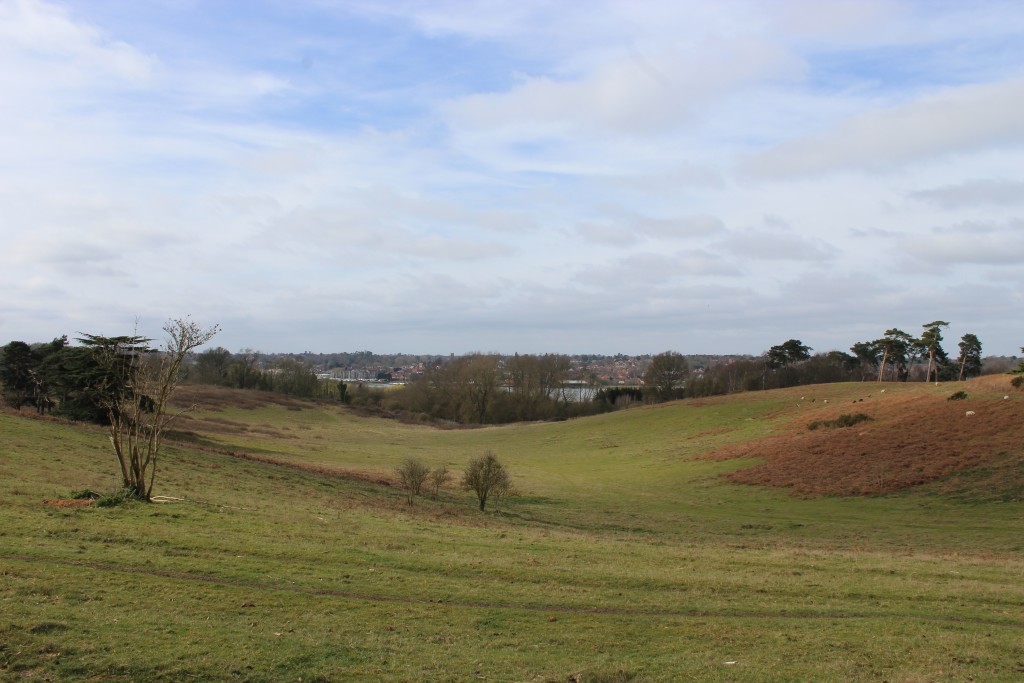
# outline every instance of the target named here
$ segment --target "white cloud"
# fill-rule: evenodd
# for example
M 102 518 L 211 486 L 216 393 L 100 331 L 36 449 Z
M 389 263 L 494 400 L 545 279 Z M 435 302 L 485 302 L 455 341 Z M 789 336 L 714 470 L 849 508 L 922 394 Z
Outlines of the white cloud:
M 599 212 L 603 220 L 584 221 L 576 227 L 577 232 L 586 239 L 609 244 L 623 245 L 632 244 L 642 239 L 674 241 L 687 241 L 720 233 L 725 229 L 724 223 L 717 217 L 703 214 L 670 218 L 654 217 L 616 207 L 600 207 Z
M 7 68 L 0 69 L 0 82 L 9 85 L 13 82 L 24 88 L 46 87 L 49 91 L 55 84 L 69 89 L 103 85 L 112 80 L 133 84 L 145 83 L 151 75 L 154 60 L 128 44 L 106 37 L 99 29 L 74 20 L 66 10 L 57 5 L 34 0 L 6 0 L 0 3 L 0 53 Z
M 821 240 L 792 233 L 775 230 L 749 229 L 733 233 L 722 245 L 732 254 L 756 261 L 801 261 L 817 263 L 834 259 L 837 255 L 836 250 Z
M 1016 114 L 1024 108 L 1024 80 L 1015 79 L 998 83 L 975 84 L 953 88 L 924 96 L 904 105 L 867 111 L 822 134 L 796 138 L 754 155 L 743 163 L 743 169 L 754 177 L 774 178 L 842 170 L 890 170 L 907 164 L 953 153 L 965 153 L 994 146 L 1024 144 L 1024 119 Z
M 518 131 L 522 139 L 527 140 L 565 131 L 567 127 L 627 135 L 645 136 L 687 124 L 710 101 L 746 83 L 766 78 L 789 77 L 799 69 L 799 62 L 775 45 L 749 40 L 732 44 L 718 44 L 642 57 L 635 54 L 624 55 L 580 79 L 560 80 L 547 77 L 526 77 L 521 84 L 504 93 L 470 95 L 449 103 L 446 108 L 447 118 L 454 127 Z
M 1024 182 L 1001 179 L 981 179 L 965 181 L 961 183 L 922 190 L 913 191 L 907 194 L 910 198 L 950 209 L 988 205 L 1009 206 L 1024 204 Z
M 907 255 L 933 265 L 952 266 L 969 264 L 990 265 L 1016 265 L 1024 268 L 1024 220 L 1017 220 L 1005 225 L 995 225 L 980 223 L 966 223 L 936 228 L 929 234 L 904 238 L 902 245 Z

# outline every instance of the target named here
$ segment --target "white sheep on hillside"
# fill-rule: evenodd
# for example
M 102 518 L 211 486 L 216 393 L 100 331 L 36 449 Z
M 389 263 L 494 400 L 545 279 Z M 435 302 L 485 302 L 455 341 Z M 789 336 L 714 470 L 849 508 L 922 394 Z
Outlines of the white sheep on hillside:
M 968 417 L 974 416 L 976 415 L 975 411 L 969 410 L 964 414 Z

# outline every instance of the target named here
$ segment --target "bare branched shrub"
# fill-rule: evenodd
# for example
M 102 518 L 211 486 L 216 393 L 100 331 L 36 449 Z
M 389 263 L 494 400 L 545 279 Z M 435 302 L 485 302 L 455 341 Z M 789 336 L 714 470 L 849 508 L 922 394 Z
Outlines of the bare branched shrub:
M 440 488 L 442 487 L 451 480 L 453 475 L 446 465 L 442 465 L 430 471 L 429 480 L 433 490 L 433 495 L 436 497 L 439 493 Z
M 478 498 L 480 511 L 484 511 L 488 497 L 492 495 L 497 498 L 511 490 L 511 482 L 508 472 L 497 458 L 493 452 L 488 451 L 481 457 L 471 459 L 464 473 L 462 483 L 463 487 L 473 490 Z
M 407 493 L 407 503 L 412 504 L 415 496 L 420 495 L 423 486 L 430 474 L 430 469 L 419 458 L 409 457 L 395 470 L 399 479 L 400 485 Z

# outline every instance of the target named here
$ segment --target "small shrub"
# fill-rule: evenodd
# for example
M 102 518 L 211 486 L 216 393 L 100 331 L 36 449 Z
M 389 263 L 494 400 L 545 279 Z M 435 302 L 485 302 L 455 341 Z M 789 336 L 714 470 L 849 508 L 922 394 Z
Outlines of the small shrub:
M 129 501 L 137 499 L 134 490 L 130 488 L 125 488 L 116 492 L 100 497 L 96 501 L 96 506 L 104 508 L 115 507 Z
M 865 421 L 869 421 L 874 419 L 867 414 L 861 413 L 855 414 L 844 414 L 833 420 L 817 420 L 808 424 L 808 429 L 812 431 L 820 427 L 831 428 L 848 428 Z
M 84 490 L 75 491 L 70 494 L 69 498 L 75 500 L 96 500 L 103 497 L 98 493 L 89 489 L 82 489 Z
M 1024 375 L 1018 375 L 1011 380 L 1011 385 L 1017 389 L 1021 389 L 1024 385 Z
M 968 398 L 968 394 L 962 390 L 960 390 L 949 396 L 947 400 L 951 401 L 955 401 L 964 400 Z
M 402 465 L 396 468 L 396 473 L 399 479 L 401 487 L 406 490 L 407 496 L 407 501 L 411 506 L 415 496 L 420 495 L 423 485 L 426 481 L 430 473 L 430 469 L 419 458 L 409 457 L 404 461 Z
M 433 495 L 437 498 L 440 488 L 452 479 L 452 474 L 444 464 L 430 471 L 429 480 L 433 490 Z
M 497 499 L 511 491 L 511 480 L 508 472 L 492 451 L 487 451 L 483 456 L 471 459 L 464 472 L 462 482 L 463 487 L 474 491 L 478 498 L 480 511 L 484 511 L 489 495 Z
M 871 417 L 863 413 L 859 413 L 855 414 L 844 414 L 835 420 L 837 427 L 851 427 L 861 422 L 868 421 L 872 419 Z

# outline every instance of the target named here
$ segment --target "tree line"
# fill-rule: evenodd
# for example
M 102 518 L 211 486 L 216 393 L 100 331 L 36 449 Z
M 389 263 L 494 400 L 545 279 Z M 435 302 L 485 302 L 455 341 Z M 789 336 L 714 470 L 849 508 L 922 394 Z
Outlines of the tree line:
M 771 348 L 760 357 L 736 361 L 708 369 L 701 376 L 690 378 L 686 385 L 685 396 L 693 397 L 756 390 L 847 381 L 959 381 L 980 375 L 982 371 L 982 343 L 974 333 L 964 334 L 958 344 L 959 353 L 953 358 L 943 348 L 943 329 L 949 326 L 949 322 L 938 320 L 922 325 L 922 333 L 916 337 L 898 328 L 889 328 L 877 339 L 853 343 L 849 353 L 840 351 L 812 354 L 813 349 L 794 338 Z
M 133 353 L 142 353 L 145 339 L 131 335 L 112 337 L 84 334 L 75 340 L 78 345 L 70 345 L 67 334 L 44 344 L 29 344 L 23 341 L 13 341 L 0 348 L 0 387 L 5 403 L 14 408 L 31 407 L 41 414 L 51 414 L 73 420 L 108 424 L 109 416 L 105 406 L 110 401 L 110 394 L 120 390 L 125 374 L 118 369 L 104 364 L 102 351 L 106 344 L 121 343 L 120 351 L 123 360 L 131 358 Z M 280 359 L 270 368 L 265 367 L 260 353 L 245 349 L 236 354 L 219 347 L 185 358 L 178 371 L 181 382 L 270 391 L 300 397 L 343 400 L 345 386 L 318 379 L 311 368 L 300 360 L 289 358 Z
M 581 401 L 570 395 L 575 387 L 567 385 L 571 364 L 568 356 L 556 354 L 503 356 L 498 354 L 476 353 L 458 357 L 434 359 L 424 367 L 423 374 L 400 390 L 377 390 L 361 385 L 347 392 L 347 399 L 357 405 L 370 405 L 387 410 L 433 419 L 463 424 L 494 424 L 538 420 L 563 419 L 590 414 L 599 411 L 591 401 Z
M 318 378 L 311 367 L 297 357 L 276 357 L 270 365 L 263 354 L 249 349 L 233 353 L 219 346 L 198 354 L 180 368 L 182 382 L 278 392 L 294 396 L 337 401 L 425 421 L 442 421 L 460 424 L 493 424 L 578 417 L 641 403 L 841 381 L 943 381 L 968 379 L 981 373 L 981 341 L 971 332 L 961 338 L 956 357 L 943 348 L 943 331 L 950 323 L 938 320 L 922 325 L 922 332 L 916 337 L 898 328 L 887 329 L 878 339 L 854 343 L 848 352 L 817 353 L 796 338 L 772 347 L 758 357 L 736 358 L 690 371 L 686 357 L 672 350 L 650 357 L 639 386 L 597 387 L 593 377 L 589 380 L 590 396 L 572 395 L 582 389 L 578 375 L 572 373 L 570 356 L 556 354 L 507 356 L 480 353 L 457 357 L 427 357 L 422 375 L 399 390 L 385 390 Z M 6 402 L 16 408 L 29 405 L 41 413 L 50 412 L 70 419 L 108 422 L 104 393 L 117 385 L 99 363 L 85 336 L 73 347 L 64 336 L 42 345 L 17 341 L 0 348 L 0 382 Z
M 235 388 L 268 391 L 299 397 L 328 399 L 341 398 L 337 384 L 319 379 L 308 364 L 297 358 L 285 357 L 276 359 L 268 368 L 260 352 L 247 348 L 235 354 L 221 346 L 197 354 L 193 363 L 187 370 L 185 382 Z

